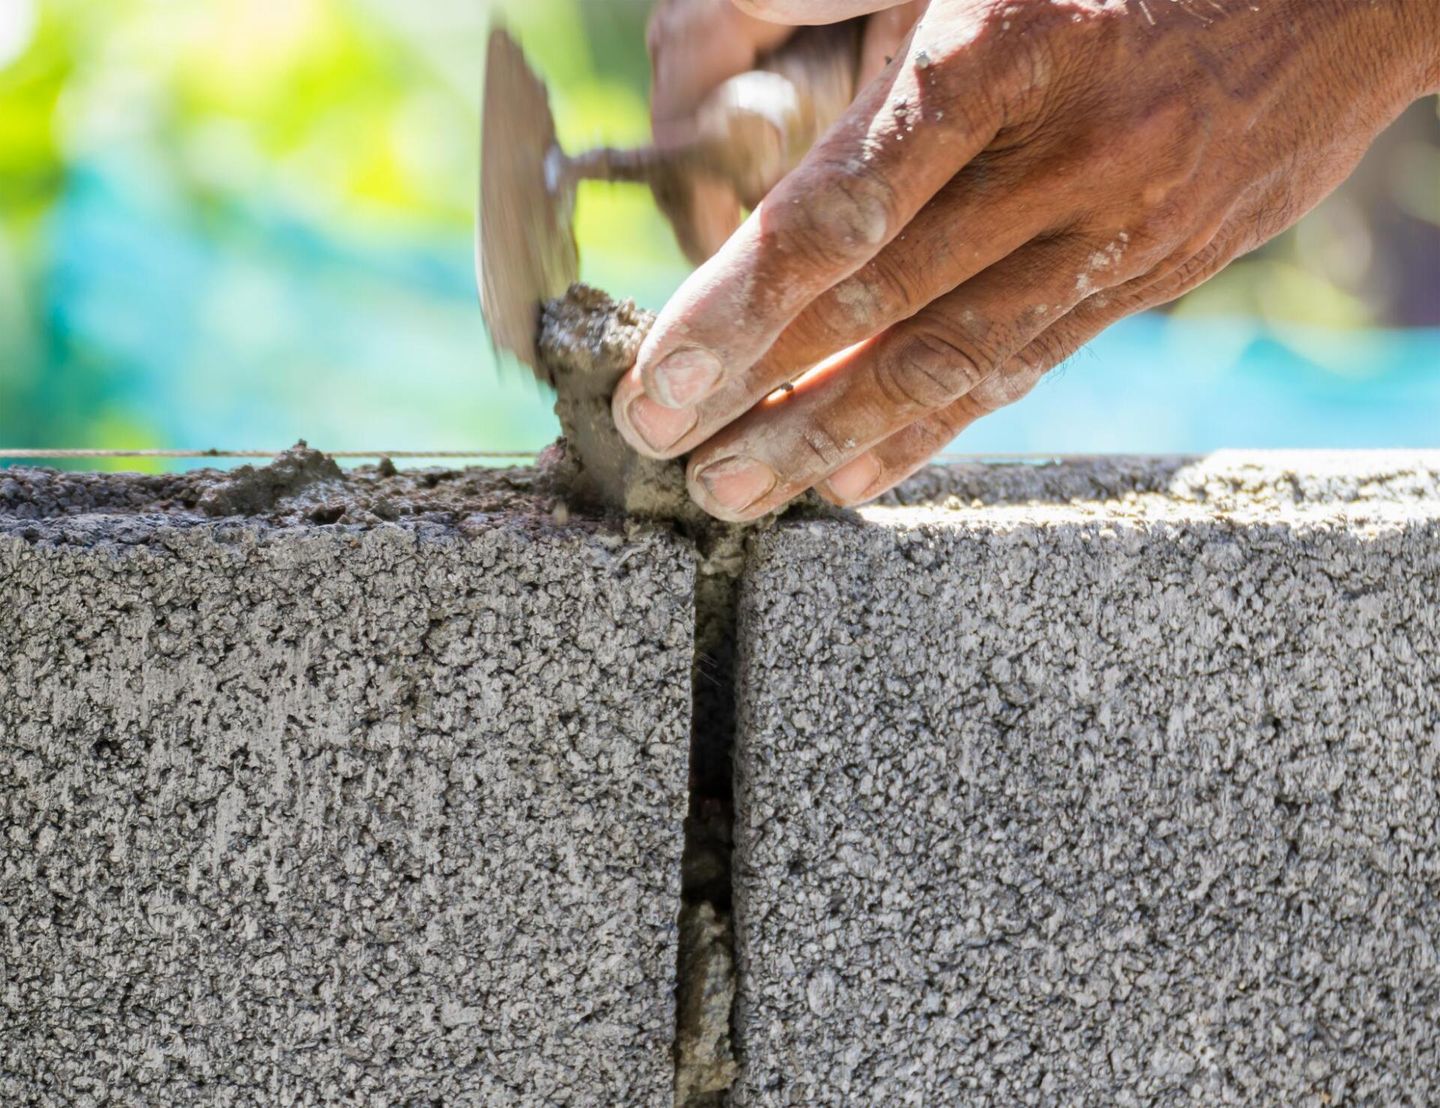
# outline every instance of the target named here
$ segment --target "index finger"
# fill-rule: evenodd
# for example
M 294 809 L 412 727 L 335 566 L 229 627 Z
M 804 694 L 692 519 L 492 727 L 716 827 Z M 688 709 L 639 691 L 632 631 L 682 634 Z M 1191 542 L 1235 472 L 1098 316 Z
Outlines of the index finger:
M 868 261 L 897 234 L 954 173 L 988 145 L 1001 125 L 998 104 L 984 94 L 984 80 L 964 81 L 968 95 L 960 102 L 953 77 L 942 83 L 935 74 L 942 54 L 955 55 L 957 47 L 928 42 L 923 17 L 900 55 L 872 82 L 794 171 L 781 181 L 716 255 L 694 272 L 662 311 L 638 356 L 634 373 L 647 395 L 666 408 L 687 407 L 718 387 L 722 380 L 751 367 L 809 302 Z

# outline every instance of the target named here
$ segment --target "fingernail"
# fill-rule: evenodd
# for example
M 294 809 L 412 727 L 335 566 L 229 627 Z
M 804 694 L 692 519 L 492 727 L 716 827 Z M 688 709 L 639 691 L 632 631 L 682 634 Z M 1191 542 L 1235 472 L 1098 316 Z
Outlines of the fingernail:
M 743 456 L 736 456 L 712 463 L 700 471 L 698 478 L 717 505 L 731 512 L 740 512 L 752 505 L 771 491 L 778 482 L 777 474 L 765 463 Z
M 658 450 L 667 449 L 678 441 L 696 425 L 699 413 L 692 408 L 678 410 L 661 406 L 646 396 L 642 395 L 632 401 L 627 410 L 628 420 L 639 435 L 653 448 Z
M 723 368 L 718 358 L 712 352 L 696 347 L 687 347 L 676 351 L 664 358 L 652 371 L 652 383 L 655 395 L 661 404 L 671 408 L 683 408 L 694 404 L 710 392 L 721 375 Z
M 835 499 L 844 504 L 863 499 L 866 492 L 874 485 L 882 470 L 881 464 L 874 454 L 867 452 L 836 470 L 826 481 L 826 485 Z

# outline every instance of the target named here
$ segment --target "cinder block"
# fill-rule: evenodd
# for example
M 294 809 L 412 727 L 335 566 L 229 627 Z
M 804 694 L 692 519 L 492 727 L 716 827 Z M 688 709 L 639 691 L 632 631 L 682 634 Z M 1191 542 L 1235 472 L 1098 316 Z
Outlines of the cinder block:
M 1350 455 L 935 469 L 909 488 L 929 500 L 878 507 L 861 523 L 827 520 L 785 524 L 753 537 L 741 609 L 735 884 L 741 1105 L 1246 1104 L 1436 1103 L 1440 1090 L 1440 456 Z
M 78 478 L 0 470 L 0 1104 L 294 1104 L 647 1105 L 671 1103 L 676 932 L 690 718 L 694 561 L 686 544 L 655 529 L 633 533 L 577 520 L 558 528 L 526 496 L 530 475 L 342 480 L 328 471 L 196 484 L 196 478 Z

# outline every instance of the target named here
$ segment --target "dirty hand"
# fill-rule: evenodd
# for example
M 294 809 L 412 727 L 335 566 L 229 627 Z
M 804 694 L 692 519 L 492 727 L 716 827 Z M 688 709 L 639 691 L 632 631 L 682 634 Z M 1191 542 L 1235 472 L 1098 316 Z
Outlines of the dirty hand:
M 920 465 L 973 420 L 1023 396 L 1044 373 L 1118 318 L 1173 299 L 1298 219 L 1347 175 L 1373 137 L 1412 99 L 1440 87 L 1440 4 L 1419 0 L 931 0 L 890 61 L 862 88 L 850 110 L 667 304 L 613 401 L 617 425 L 638 451 L 661 458 L 690 452 L 689 485 L 696 502 L 719 518 L 742 521 L 775 509 L 810 487 L 846 506 L 874 497 Z M 704 84 L 772 44 L 771 31 L 736 12 L 739 40 L 707 34 L 681 69 L 691 85 L 671 105 L 704 95 Z M 738 0 L 747 11 L 793 22 L 822 22 L 888 6 L 879 0 Z M 657 22 L 657 88 L 670 51 Z M 702 59 L 712 50 L 726 59 L 707 70 Z

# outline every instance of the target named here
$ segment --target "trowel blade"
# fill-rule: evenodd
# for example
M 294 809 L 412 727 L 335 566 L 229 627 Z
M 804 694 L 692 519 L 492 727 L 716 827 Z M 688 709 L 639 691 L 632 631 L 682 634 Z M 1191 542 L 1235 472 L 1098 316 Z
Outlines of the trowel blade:
M 563 293 L 578 277 L 578 252 L 573 233 L 574 185 L 563 177 L 564 154 L 559 150 L 545 85 L 529 66 L 518 44 L 504 28 L 496 26 L 490 32 L 483 99 L 479 206 L 476 240 L 476 266 L 483 313 L 494 346 L 513 353 L 547 383 L 535 348 L 542 302 Z

